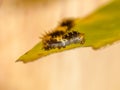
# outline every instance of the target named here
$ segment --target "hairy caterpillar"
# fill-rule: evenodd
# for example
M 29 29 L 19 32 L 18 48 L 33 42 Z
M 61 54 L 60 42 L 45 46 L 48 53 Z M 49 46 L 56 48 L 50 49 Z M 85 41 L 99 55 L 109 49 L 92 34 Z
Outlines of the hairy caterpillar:
M 74 23 L 73 25 L 73 20 L 68 20 L 64 21 L 53 31 L 49 33 L 48 33 L 42 37 L 43 48 L 46 50 L 48 50 L 57 48 L 61 49 L 59 48 L 64 48 L 69 45 L 72 44 L 73 44 L 77 43 L 84 44 L 85 41 L 84 34 L 73 30 L 69 30 L 73 27 Z

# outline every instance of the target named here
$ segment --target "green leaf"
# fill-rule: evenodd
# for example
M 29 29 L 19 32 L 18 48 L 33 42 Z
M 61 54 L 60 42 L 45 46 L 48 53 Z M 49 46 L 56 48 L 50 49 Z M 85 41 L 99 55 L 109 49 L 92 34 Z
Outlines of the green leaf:
M 73 28 L 72 26 L 72 30 L 77 30 L 75 31 L 81 32 L 85 34 L 85 40 L 86 38 L 85 44 L 81 45 L 79 44 L 75 44 L 69 45 L 65 48 L 59 49 L 54 49 L 46 51 L 42 48 L 42 42 L 40 42 L 34 47 L 29 51 L 19 58 L 17 61 L 21 61 L 25 63 L 33 61 L 38 59 L 39 58 L 46 56 L 50 54 L 67 50 L 80 47 L 92 47 L 94 49 L 98 49 L 108 44 L 111 44 L 115 42 L 116 41 L 120 40 L 120 8 L 120 1 L 118 0 L 112 2 L 106 6 L 102 7 L 98 10 L 92 14 L 87 17 L 83 19 L 79 19 L 81 18 L 74 19 L 75 24 Z

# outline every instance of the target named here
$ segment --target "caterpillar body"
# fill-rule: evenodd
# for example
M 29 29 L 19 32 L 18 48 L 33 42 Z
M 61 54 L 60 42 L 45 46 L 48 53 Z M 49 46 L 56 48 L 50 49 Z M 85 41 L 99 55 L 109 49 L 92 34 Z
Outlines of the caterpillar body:
M 57 48 L 61 49 L 59 48 L 64 48 L 69 45 L 72 44 L 81 43 L 79 44 L 84 44 L 85 40 L 84 35 L 84 33 L 81 33 L 74 30 L 70 30 L 73 26 L 73 21 L 71 20 L 66 20 L 68 21 L 64 21 L 60 24 L 59 28 L 57 28 L 53 31 L 49 33 L 48 33 L 42 37 L 43 48 L 46 50 L 48 50 Z

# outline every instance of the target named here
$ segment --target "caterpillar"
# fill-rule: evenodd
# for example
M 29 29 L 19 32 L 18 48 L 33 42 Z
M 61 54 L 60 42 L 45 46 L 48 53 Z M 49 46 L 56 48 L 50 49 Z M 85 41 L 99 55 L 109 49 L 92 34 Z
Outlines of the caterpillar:
M 73 26 L 74 25 L 72 20 L 66 20 L 61 23 L 60 24 L 54 31 L 47 33 L 42 38 L 43 49 L 46 50 L 55 49 L 56 48 L 61 49 L 59 48 L 64 48 L 69 45 L 72 44 L 81 43 L 79 44 L 84 44 L 85 40 L 84 35 L 85 37 L 84 33 L 81 33 L 74 30 L 70 30 Z
M 83 33 L 80 33 L 76 31 L 72 31 L 67 33 L 62 34 L 63 32 L 50 33 L 53 34 L 51 36 L 47 36 L 46 39 L 45 39 L 41 42 L 43 42 L 43 48 L 46 50 L 52 49 L 59 48 L 59 49 L 63 47 L 64 48 L 68 45 L 77 43 L 84 44 L 85 40 L 84 35 Z

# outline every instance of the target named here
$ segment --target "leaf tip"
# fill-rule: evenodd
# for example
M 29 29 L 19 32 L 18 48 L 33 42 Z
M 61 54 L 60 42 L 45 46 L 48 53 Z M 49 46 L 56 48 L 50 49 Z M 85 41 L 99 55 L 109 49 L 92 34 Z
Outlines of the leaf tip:
M 26 63 L 26 62 L 20 59 L 19 59 L 15 61 L 15 63 L 20 62 Z

